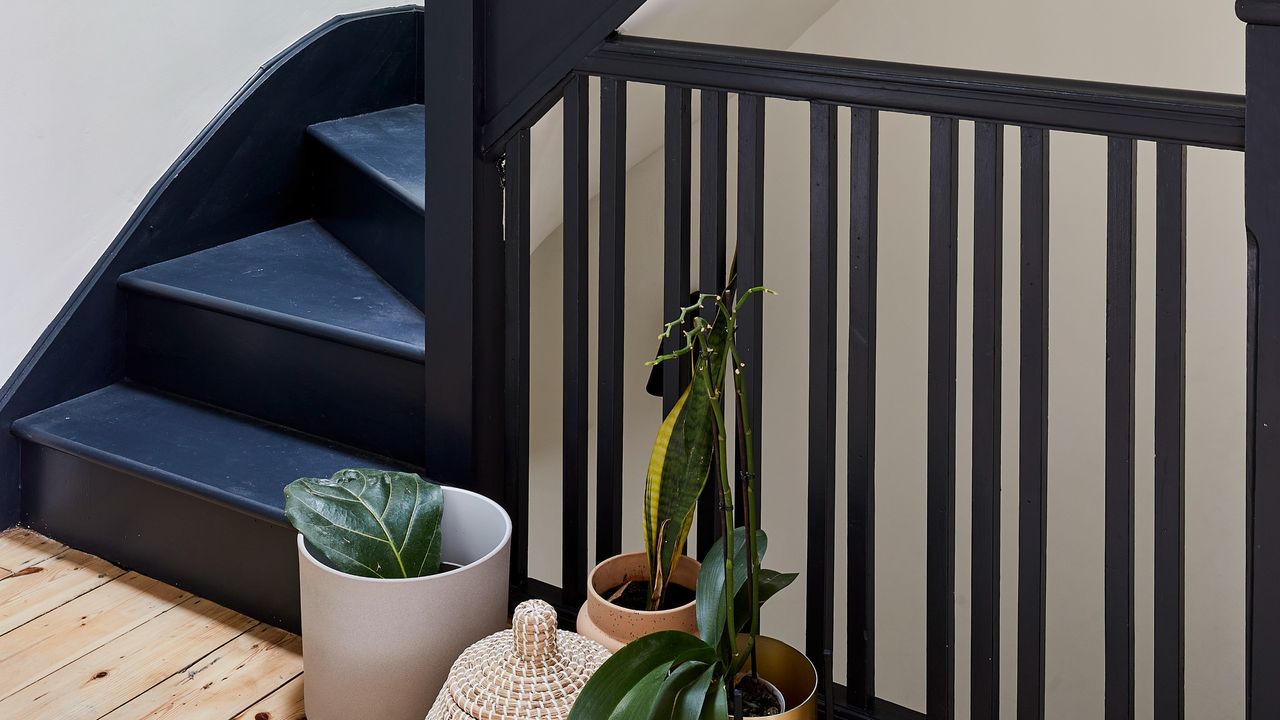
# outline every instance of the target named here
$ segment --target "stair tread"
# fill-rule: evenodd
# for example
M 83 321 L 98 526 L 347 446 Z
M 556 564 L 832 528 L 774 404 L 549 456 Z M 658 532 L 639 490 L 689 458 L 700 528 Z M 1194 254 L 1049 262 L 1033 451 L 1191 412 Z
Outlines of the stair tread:
M 423 314 L 339 241 L 313 221 L 304 221 L 127 273 L 119 279 L 121 287 L 164 297 L 417 361 L 423 359 L 425 332 Z
M 351 467 L 406 468 L 392 461 L 264 422 L 127 383 L 112 385 L 16 421 L 12 430 L 20 438 L 172 486 L 272 522 L 285 523 L 283 486 L 300 477 L 328 477 L 337 470 Z
M 425 211 L 425 111 L 423 105 L 418 104 L 388 109 L 364 115 L 325 122 L 310 127 L 309 132 L 333 151 L 371 175 L 405 202 L 421 211 Z

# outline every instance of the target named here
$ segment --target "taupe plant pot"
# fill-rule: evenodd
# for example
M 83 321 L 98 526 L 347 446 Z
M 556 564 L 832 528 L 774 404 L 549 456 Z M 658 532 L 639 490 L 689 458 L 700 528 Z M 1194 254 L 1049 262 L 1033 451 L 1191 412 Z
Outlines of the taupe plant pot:
M 611 604 L 603 594 L 627 581 L 648 582 L 647 555 L 642 552 L 614 556 L 597 565 L 589 577 L 587 599 L 578 616 L 577 632 L 599 643 L 611 652 L 616 652 L 623 646 L 640 637 L 662 631 L 674 630 L 698 635 L 696 601 L 671 610 L 653 612 L 633 610 Z M 701 563 L 686 556 L 677 565 L 671 579 L 673 583 L 695 591 Z
M 305 706 L 308 720 L 351 720 L 376 717 L 380 720 L 423 720 L 458 655 L 471 644 L 507 626 L 511 521 L 501 506 L 478 494 L 454 488 L 444 488 L 442 562 L 462 567 L 439 575 L 408 579 L 372 579 L 353 576 L 331 568 L 310 551 L 301 534 L 298 541 L 305 676 Z

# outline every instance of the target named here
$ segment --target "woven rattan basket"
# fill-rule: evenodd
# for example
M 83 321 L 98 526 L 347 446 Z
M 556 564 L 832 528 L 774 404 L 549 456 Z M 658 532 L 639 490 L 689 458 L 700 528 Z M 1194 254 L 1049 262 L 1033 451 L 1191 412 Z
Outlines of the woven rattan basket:
M 545 602 L 532 600 L 518 605 L 513 617 L 513 628 L 491 635 L 468 648 L 453 665 L 446 683 L 429 713 L 426 720 L 565 720 L 581 688 L 610 654 L 596 642 L 571 632 L 558 630 L 555 610 Z

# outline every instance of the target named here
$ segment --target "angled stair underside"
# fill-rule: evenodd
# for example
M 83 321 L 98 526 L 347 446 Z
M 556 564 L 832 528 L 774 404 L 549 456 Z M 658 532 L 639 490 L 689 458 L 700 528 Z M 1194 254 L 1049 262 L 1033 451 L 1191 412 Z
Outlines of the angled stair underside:
M 424 449 L 423 192 L 424 106 L 411 102 L 335 117 L 318 112 L 293 128 L 291 183 L 261 197 L 281 207 L 258 209 L 262 221 L 252 232 L 194 244 L 188 251 L 123 268 L 110 278 L 114 314 L 121 318 L 107 344 L 115 369 L 72 398 L 24 414 L 10 423 L 19 447 L 22 521 L 44 533 L 266 620 L 297 628 L 297 574 L 293 531 L 284 519 L 282 488 L 297 477 L 324 477 L 348 466 L 422 470 Z M 409 18 L 409 28 L 390 26 L 359 38 L 367 44 L 393 36 L 412 44 L 400 54 L 417 59 L 420 12 L 395 11 Z M 378 52 L 349 41 L 342 53 Z M 407 87 L 398 96 L 413 98 L 417 88 Z

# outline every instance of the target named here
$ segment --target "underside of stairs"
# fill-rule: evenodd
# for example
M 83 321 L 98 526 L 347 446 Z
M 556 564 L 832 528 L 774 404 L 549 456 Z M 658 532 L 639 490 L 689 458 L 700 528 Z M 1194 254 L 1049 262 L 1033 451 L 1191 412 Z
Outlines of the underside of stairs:
M 115 376 L 90 391 L 17 418 L 10 426 L 18 445 L 22 523 L 41 532 L 272 623 L 297 629 L 298 607 L 294 532 L 284 519 L 282 488 L 298 477 L 325 477 L 348 466 L 422 470 L 424 451 L 424 321 L 423 317 L 424 107 L 413 103 L 298 126 L 293 186 L 262 195 L 290 208 L 262 213 L 283 221 L 258 232 L 118 273 L 112 280 L 120 323 Z

